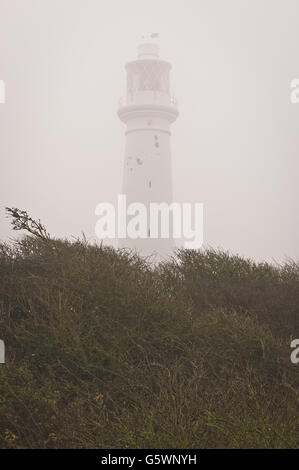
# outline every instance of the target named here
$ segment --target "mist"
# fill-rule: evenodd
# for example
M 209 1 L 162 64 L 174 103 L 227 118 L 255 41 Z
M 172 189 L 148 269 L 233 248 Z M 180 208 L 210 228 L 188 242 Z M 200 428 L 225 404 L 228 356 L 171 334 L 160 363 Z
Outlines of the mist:
M 114 202 L 121 191 L 125 140 L 124 126 L 117 117 L 118 99 L 125 94 L 125 63 L 135 58 L 137 46 L 142 42 L 142 34 L 159 31 L 160 56 L 172 63 L 171 88 L 178 99 L 179 117 L 173 125 L 171 138 L 174 200 L 179 202 L 204 203 L 204 246 L 218 247 L 258 260 L 283 260 L 288 257 L 298 258 L 299 219 L 297 205 L 298 195 L 299 106 L 290 102 L 290 83 L 299 76 L 299 3 L 295 0 L 233 0 L 161 1 L 127 0 L 123 2 L 112 0 L 0 0 L 0 80 L 5 82 L 5 104 L 0 104 L 0 239 L 7 240 L 13 236 L 9 220 L 5 216 L 5 206 L 26 209 L 33 217 L 40 218 L 52 235 L 58 237 L 79 237 L 83 231 L 88 239 L 95 240 L 95 207 L 102 202 Z

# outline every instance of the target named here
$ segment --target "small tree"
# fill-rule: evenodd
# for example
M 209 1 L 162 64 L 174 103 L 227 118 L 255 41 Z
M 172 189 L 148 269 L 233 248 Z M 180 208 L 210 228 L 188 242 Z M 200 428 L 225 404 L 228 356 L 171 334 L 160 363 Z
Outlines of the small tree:
M 43 240 L 48 241 L 50 240 L 50 236 L 47 232 L 45 227 L 38 218 L 38 221 L 31 218 L 26 211 L 21 210 L 17 208 L 12 208 L 6 207 L 5 209 L 8 217 L 12 217 L 12 224 L 13 230 L 25 230 L 35 236 Z

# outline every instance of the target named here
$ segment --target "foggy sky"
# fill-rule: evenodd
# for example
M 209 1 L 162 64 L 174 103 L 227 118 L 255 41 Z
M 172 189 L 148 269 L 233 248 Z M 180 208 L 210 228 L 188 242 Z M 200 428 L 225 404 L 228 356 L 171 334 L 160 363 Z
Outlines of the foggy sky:
M 206 245 L 223 248 L 255 259 L 278 260 L 299 256 L 298 176 L 299 130 L 299 105 L 292 105 L 289 100 L 291 79 L 299 78 L 299 4 L 298 0 L 66 0 L 0 0 L 0 78 L 6 83 L 6 105 L 0 104 L 0 238 L 5 240 L 12 235 L 9 222 L 5 217 L 4 206 L 14 206 L 28 210 L 33 217 L 40 218 L 52 235 L 63 237 L 79 236 L 83 230 L 89 239 L 95 238 L 94 227 L 97 219 L 93 212 L 97 204 L 104 201 L 113 202 L 121 191 L 125 138 L 123 125 L 116 115 L 118 100 L 125 92 L 125 63 L 136 58 L 136 48 L 145 33 L 160 32 L 160 56 L 172 64 L 171 87 L 178 99 L 180 116 L 172 128 L 171 145 L 172 149 L 175 201 L 203 202 L 205 213 L 204 239 Z

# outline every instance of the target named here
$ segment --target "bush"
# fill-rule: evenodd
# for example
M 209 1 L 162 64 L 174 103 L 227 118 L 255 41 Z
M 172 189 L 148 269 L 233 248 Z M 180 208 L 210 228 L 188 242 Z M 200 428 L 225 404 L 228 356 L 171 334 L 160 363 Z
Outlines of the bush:
M 11 245 L 0 244 L 0 336 L 6 343 L 6 364 L 0 367 L 0 447 L 6 448 L 298 448 L 298 434 L 296 365 L 290 362 L 290 340 L 295 337 L 298 318 L 299 266 L 292 262 L 280 267 L 264 263 L 258 264 L 222 252 L 181 250 L 168 262 L 155 266 L 129 252 L 88 244 L 85 240 L 72 242 L 52 239 L 46 233 L 45 237 L 32 234 Z

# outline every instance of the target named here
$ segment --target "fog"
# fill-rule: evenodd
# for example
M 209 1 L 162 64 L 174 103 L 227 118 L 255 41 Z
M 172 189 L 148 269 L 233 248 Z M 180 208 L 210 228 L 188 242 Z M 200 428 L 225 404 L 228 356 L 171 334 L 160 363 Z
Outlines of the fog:
M 26 209 L 33 217 L 40 218 L 54 237 L 79 237 L 83 231 L 89 240 L 95 239 L 95 206 L 102 201 L 114 201 L 121 190 L 125 141 L 124 126 L 117 117 L 118 100 L 125 92 L 125 63 L 136 57 L 136 50 L 143 34 L 159 32 L 160 56 L 172 63 L 171 88 L 178 99 L 180 116 L 172 127 L 173 186 L 176 201 L 204 203 L 204 240 L 206 246 L 219 247 L 259 260 L 283 260 L 287 257 L 297 258 L 299 254 L 298 178 L 299 128 L 299 106 L 290 103 L 290 82 L 299 76 L 299 0 L 124 0 L 0 0 L 0 78 L 6 85 L 6 103 L 0 105 L 0 239 L 6 240 L 13 235 L 4 210 L 5 206 Z

